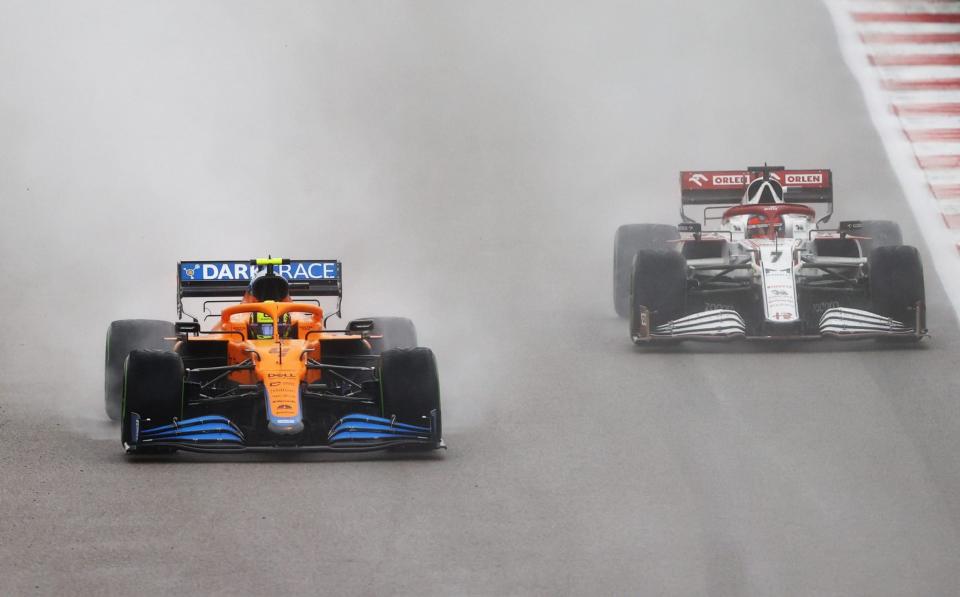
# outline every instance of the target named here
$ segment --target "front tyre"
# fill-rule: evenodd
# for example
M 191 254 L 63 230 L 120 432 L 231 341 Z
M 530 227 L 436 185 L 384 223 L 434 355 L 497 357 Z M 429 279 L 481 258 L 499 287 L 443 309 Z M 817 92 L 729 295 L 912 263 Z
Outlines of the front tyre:
M 127 356 L 133 349 L 154 349 L 158 350 L 169 349 L 172 344 L 164 338 L 175 336 L 174 324 L 168 321 L 139 319 L 113 321 L 107 329 L 105 353 L 105 411 L 110 419 L 117 420 L 121 417 L 121 404 L 123 389 L 124 363 Z
M 130 414 L 135 413 L 140 416 L 141 423 L 149 423 L 150 427 L 170 423 L 176 418 L 182 418 L 184 369 L 181 357 L 172 351 L 146 350 L 137 349 L 130 352 L 126 359 L 122 406 L 121 439 L 124 444 L 131 443 Z
M 658 326 L 680 317 L 684 314 L 687 289 L 686 260 L 679 252 L 642 250 L 635 255 L 633 266 L 631 292 L 631 336 L 639 335 L 644 309 L 648 310 L 649 318 L 646 325 L 651 333 Z
M 382 355 L 380 376 L 382 404 L 382 416 L 386 418 L 396 417 L 399 422 L 421 426 L 428 426 L 431 412 L 436 411 L 436 425 L 435 434 L 437 439 L 441 438 L 441 422 L 440 391 L 436 360 L 430 348 L 418 347 L 406 349 L 396 349 L 385 351 Z
M 918 324 L 918 304 L 920 309 L 919 318 L 919 331 L 925 330 L 926 324 L 922 306 L 925 300 L 923 268 L 918 250 L 911 246 L 887 246 L 874 249 L 869 257 L 869 285 L 873 312 L 895 320 L 910 328 L 915 328 Z
M 613 290 L 614 308 L 619 317 L 630 317 L 630 288 L 633 260 L 638 251 L 645 250 L 665 250 L 669 248 L 668 242 L 679 239 L 679 234 L 675 226 L 656 224 L 627 224 L 619 227 L 615 234 L 614 245 Z

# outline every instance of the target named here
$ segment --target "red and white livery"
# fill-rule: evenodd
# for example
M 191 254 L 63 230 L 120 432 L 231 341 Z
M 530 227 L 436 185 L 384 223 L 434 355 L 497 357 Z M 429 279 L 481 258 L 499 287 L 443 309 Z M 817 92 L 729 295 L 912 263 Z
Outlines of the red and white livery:
M 894 222 L 875 220 L 841 222 L 838 228 L 825 227 L 833 213 L 833 178 L 829 169 L 796 170 L 764 166 L 737 170 L 680 172 L 682 223 L 674 227 L 658 224 L 628 224 L 617 230 L 614 255 L 614 304 L 619 315 L 630 318 L 631 337 L 636 344 L 667 339 L 729 340 L 733 339 L 898 338 L 916 340 L 926 336 L 922 263 L 916 248 L 902 245 L 900 227 Z

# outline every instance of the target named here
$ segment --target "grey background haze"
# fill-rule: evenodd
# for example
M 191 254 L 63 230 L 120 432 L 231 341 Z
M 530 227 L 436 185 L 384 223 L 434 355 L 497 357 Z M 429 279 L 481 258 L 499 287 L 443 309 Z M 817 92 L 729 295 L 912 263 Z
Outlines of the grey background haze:
M 623 222 L 676 220 L 678 169 L 738 167 L 763 162 L 835 169 L 839 217 L 897 218 L 909 239 L 925 248 L 891 174 L 855 83 L 843 65 L 827 12 L 819 3 L 736 0 L 725 2 L 18 2 L 0 1 L 0 305 L 9 328 L 0 350 L 0 594 L 53 594 L 411 594 L 935 595 L 958 587 L 958 490 L 957 327 L 937 279 L 927 273 L 933 339 L 919 350 L 885 350 L 873 345 L 728 348 L 689 346 L 663 354 L 634 350 L 609 302 L 612 231 Z M 174 316 L 174 265 L 178 259 L 254 257 L 267 254 L 343 260 L 346 316 L 409 315 L 440 360 L 448 452 L 426 459 L 210 459 L 187 455 L 166 461 L 127 462 L 102 411 L 103 335 L 112 318 Z

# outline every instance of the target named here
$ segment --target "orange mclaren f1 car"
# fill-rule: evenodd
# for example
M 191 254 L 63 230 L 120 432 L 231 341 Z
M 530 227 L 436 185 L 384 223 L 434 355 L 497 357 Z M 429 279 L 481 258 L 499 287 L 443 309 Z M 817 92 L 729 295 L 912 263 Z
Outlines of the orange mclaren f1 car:
M 342 297 L 341 263 L 329 260 L 297 261 L 270 258 L 247 261 L 187 261 L 178 263 L 178 323 L 150 320 L 115 320 L 107 330 L 105 396 L 107 415 L 121 421 L 122 444 L 128 453 L 154 453 L 181 450 L 212 452 L 270 451 L 360 451 L 401 448 L 430 449 L 442 447 L 439 385 L 435 358 L 429 348 L 416 347 L 416 331 L 410 319 L 391 317 L 352 320 L 343 330 L 328 329 L 325 324 L 331 316 L 339 316 Z M 198 319 L 184 311 L 184 298 L 200 298 L 205 315 L 217 321 L 206 331 Z M 325 317 L 320 298 L 336 297 L 336 312 Z M 211 309 L 228 304 L 218 314 Z

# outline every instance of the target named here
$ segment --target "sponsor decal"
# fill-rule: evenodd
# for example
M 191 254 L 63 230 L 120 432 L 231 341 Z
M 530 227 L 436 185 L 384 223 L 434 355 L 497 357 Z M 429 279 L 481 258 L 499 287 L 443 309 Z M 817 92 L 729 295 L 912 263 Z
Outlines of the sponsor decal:
M 716 186 L 742 186 L 746 185 L 748 181 L 746 175 L 740 174 L 742 175 L 712 175 L 712 184 Z
M 291 280 L 324 279 L 335 279 L 338 277 L 337 266 L 336 262 L 294 262 L 294 263 L 275 266 L 275 270 L 277 274 Z
M 768 309 L 774 309 L 778 308 L 783 309 L 793 309 L 793 302 L 786 300 L 772 300 L 768 302 Z
M 768 320 L 783 322 L 797 320 L 796 291 L 793 278 L 792 264 L 785 260 L 773 259 L 779 257 L 782 252 L 774 251 L 774 247 L 762 247 L 764 302 L 764 308 Z
M 787 173 L 785 176 L 785 181 L 787 185 L 819 185 L 823 184 L 823 177 L 822 173 Z
M 829 309 L 836 308 L 840 307 L 840 301 L 826 301 L 812 304 L 812 311 L 815 313 L 822 313 Z
M 192 280 L 196 279 L 195 277 L 197 274 L 200 267 L 198 264 L 195 264 L 191 266 L 185 264 L 182 269 L 183 274 L 189 279 Z
M 732 305 L 717 303 L 706 302 L 704 305 L 704 311 L 721 310 L 727 310 L 736 311 Z
M 180 264 L 180 281 L 248 281 L 262 268 L 242 262 L 201 262 Z M 274 266 L 275 273 L 289 280 L 339 280 L 340 274 L 337 261 L 295 261 L 288 264 L 283 264 Z
M 268 403 L 272 417 L 298 415 L 300 410 L 299 399 L 299 384 L 297 383 L 295 374 L 290 374 L 289 378 L 280 380 L 268 381 L 265 384 L 267 389 Z M 283 373 L 273 373 L 274 377 L 288 377 Z

